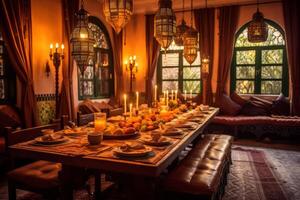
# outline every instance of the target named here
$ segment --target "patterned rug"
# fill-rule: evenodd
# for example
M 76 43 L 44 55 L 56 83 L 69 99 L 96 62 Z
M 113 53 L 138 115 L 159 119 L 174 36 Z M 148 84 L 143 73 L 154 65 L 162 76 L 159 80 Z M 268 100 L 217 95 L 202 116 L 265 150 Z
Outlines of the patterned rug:
M 234 146 L 232 150 L 232 156 L 233 164 L 231 167 L 230 175 L 228 177 L 228 184 L 225 190 L 224 200 L 239 200 L 243 199 L 248 200 L 293 200 L 300 199 L 300 152 L 257 148 Z
M 223 200 L 300 200 L 300 152 L 270 149 L 248 147 L 235 145 L 232 150 L 232 159 L 233 161 L 228 178 L 228 183 L 225 190 L 225 194 Z M 18 200 L 42 200 L 41 196 L 34 194 L 18 190 Z M 8 200 L 7 191 L 7 186 L 5 180 L 0 180 L 0 200 Z M 86 200 L 90 199 L 89 196 L 85 190 L 75 191 L 76 200 Z M 112 194 L 113 195 L 107 199 L 111 200 L 119 200 L 118 194 Z

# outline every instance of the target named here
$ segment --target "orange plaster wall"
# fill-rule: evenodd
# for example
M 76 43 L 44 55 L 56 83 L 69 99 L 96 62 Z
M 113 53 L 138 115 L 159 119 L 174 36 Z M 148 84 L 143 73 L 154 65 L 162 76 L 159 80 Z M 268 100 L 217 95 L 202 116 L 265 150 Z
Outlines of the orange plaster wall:
M 55 43 L 57 42 L 61 44 L 62 40 L 62 21 L 61 4 L 61 0 L 31 0 L 32 8 L 32 37 L 33 53 L 32 57 L 34 86 L 36 94 L 55 93 L 55 74 L 54 67 L 52 63 L 49 59 L 49 47 L 50 43 Z M 47 78 L 45 71 L 45 66 L 48 59 L 51 70 L 50 76 Z M 61 66 L 60 68 L 60 77 L 61 75 Z
M 139 15 L 134 15 L 127 25 L 126 28 L 126 45 L 123 46 L 123 60 L 128 60 L 130 56 L 136 55 L 136 61 L 138 64 L 138 72 L 136 75 L 136 80 L 133 89 L 135 91 L 143 92 L 145 91 L 146 71 L 147 65 L 146 44 L 145 21 L 145 15 L 141 14 Z M 130 87 L 130 79 L 129 72 L 126 72 L 125 67 L 126 66 L 123 66 L 124 74 L 123 74 L 125 78 L 124 81 L 124 87 L 126 92 L 128 92 Z

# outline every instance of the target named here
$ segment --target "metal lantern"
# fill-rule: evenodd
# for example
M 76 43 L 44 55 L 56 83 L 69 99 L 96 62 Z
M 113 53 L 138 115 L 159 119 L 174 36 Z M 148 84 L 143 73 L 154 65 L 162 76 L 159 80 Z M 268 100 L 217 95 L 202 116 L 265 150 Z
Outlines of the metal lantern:
M 248 41 L 254 43 L 264 42 L 267 40 L 268 36 L 268 28 L 263 15 L 258 9 L 256 13 L 254 13 L 252 21 L 249 23 L 248 30 Z
M 94 56 L 94 48 L 95 40 L 92 32 L 88 26 L 88 14 L 86 10 L 84 10 L 83 5 L 82 5 L 80 10 L 76 13 L 77 21 L 77 23 L 71 35 L 70 43 L 71 47 L 71 53 L 77 65 L 80 69 L 82 75 L 87 67 L 88 63 Z
M 163 48 L 166 50 L 170 45 L 173 40 L 174 36 L 176 32 L 176 17 L 172 9 L 172 1 L 170 0 L 159 0 L 159 8 L 155 16 L 154 21 L 154 36 L 158 42 L 161 46 Z
M 103 9 L 104 14 L 106 18 L 106 20 L 113 28 L 117 34 L 121 31 L 124 26 L 128 23 L 133 13 L 133 0 L 104 0 Z
M 183 53 L 184 57 L 186 60 L 190 65 L 195 61 L 197 57 L 198 47 L 198 32 L 192 27 L 191 27 L 184 33 L 183 38 L 183 42 L 184 48 Z
M 176 27 L 176 33 L 174 39 L 175 44 L 178 46 L 183 46 L 183 37 L 184 33 L 190 28 L 186 25 L 186 23 L 183 18 L 181 24 Z

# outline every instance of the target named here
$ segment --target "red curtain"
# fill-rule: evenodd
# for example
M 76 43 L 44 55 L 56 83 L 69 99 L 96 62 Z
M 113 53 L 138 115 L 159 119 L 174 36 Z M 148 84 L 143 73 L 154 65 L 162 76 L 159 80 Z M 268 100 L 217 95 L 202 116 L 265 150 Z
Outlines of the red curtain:
M 159 58 L 160 46 L 157 41 L 154 37 L 154 15 L 146 15 L 146 46 L 147 62 L 146 81 L 146 90 L 147 102 L 150 106 L 153 99 L 153 83 L 152 83 L 154 75 L 155 70 L 157 66 L 158 58 Z
M 287 49 L 288 55 L 289 69 L 291 77 L 292 89 L 292 114 L 300 116 L 300 58 L 299 54 L 300 48 L 300 22 L 299 5 L 298 7 L 299 1 L 295 0 L 287 0 L 283 2 L 283 8 L 285 27 L 286 33 Z
M 21 83 L 21 100 L 22 104 L 21 107 L 23 114 L 24 119 L 24 123 L 26 127 L 31 127 L 38 124 L 36 99 L 34 93 L 32 65 L 32 48 L 31 39 L 32 35 L 31 22 L 31 0 L 0 0 L 0 20 L 3 36 L 8 52 L 11 64 L 17 76 Z
M 124 91 L 123 82 L 123 58 L 122 54 L 123 46 L 123 31 L 121 31 L 118 35 L 113 29 L 113 42 L 114 60 L 114 66 L 116 78 L 116 91 L 115 95 L 118 102 L 119 103 L 121 102 L 121 98 Z
M 226 87 L 226 83 L 228 79 L 229 72 L 232 60 L 234 43 L 235 33 L 237 28 L 239 13 L 239 7 L 237 6 L 226 6 L 228 7 L 224 7 L 220 8 L 219 25 L 219 42 L 220 40 L 219 49 L 219 57 L 218 72 L 217 83 L 216 101 L 217 103 L 221 96 L 225 91 Z
M 59 111 L 60 115 L 68 115 L 70 120 L 75 118 L 74 104 L 73 83 L 73 76 L 72 78 L 74 65 L 70 50 L 69 42 L 71 33 L 74 27 L 76 22 L 75 17 L 75 12 L 77 12 L 79 8 L 79 0 L 61 0 L 62 2 L 63 29 L 63 39 L 65 47 L 65 56 L 64 61 L 62 67 L 62 75 L 63 77 L 61 90 L 60 99 Z
M 201 58 L 209 57 L 210 59 L 209 68 L 209 72 L 210 72 L 207 79 L 207 83 L 206 94 L 207 94 L 206 99 L 208 105 L 211 105 L 213 100 L 212 87 L 211 88 L 212 71 L 214 52 L 214 33 L 215 17 L 214 19 L 215 10 L 214 8 L 211 8 L 207 9 L 199 9 L 194 11 L 196 29 L 198 30 L 199 34 L 199 46 Z

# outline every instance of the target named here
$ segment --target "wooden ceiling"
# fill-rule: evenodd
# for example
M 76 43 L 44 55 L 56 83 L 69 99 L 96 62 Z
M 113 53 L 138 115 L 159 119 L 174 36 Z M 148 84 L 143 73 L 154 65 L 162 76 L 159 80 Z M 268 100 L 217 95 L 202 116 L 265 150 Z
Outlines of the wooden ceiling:
M 160 0 L 134 0 L 134 13 L 136 14 L 149 13 L 153 13 L 157 10 L 158 6 L 158 1 Z M 217 7 L 229 5 L 242 5 L 256 3 L 256 0 L 208 0 L 208 7 Z M 182 4 L 183 0 L 173 0 L 173 8 L 175 11 L 178 10 L 182 10 Z M 204 8 L 205 6 L 205 0 L 194 0 L 193 2 L 194 8 Z M 190 9 L 191 1 L 192 0 L 185 0 L 185 9 Z M 260 0 L 259 2 L 261 3 L 270 2 L 274 2 L 274 0 Z

